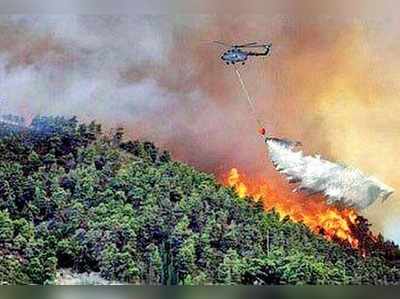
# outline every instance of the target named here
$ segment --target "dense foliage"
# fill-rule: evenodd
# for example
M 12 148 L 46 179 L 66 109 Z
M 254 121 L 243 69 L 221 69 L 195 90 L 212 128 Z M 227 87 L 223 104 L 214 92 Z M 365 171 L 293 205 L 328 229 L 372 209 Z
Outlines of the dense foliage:
M 77 272 L 99 272 L 104 278 L 132 283 L 167 284 L 380 284 L 396 283 L 400 278 L 400 271 L 390 263 L 380 251 L 372 253 L 365 258 L 351 248 L 333 243 L 311 233 L 304 225 L 281 219 L 273 212 L 265 213 L 260 205 L 238 198 L 234 191 L 217 184 L 213 178 L 179 162 L 171 161 L 168 152 L 161 152 L 150 142 L 124 141 L 122 128 L 110 134 L 102 134 L 100 126 L 94 123 L 87 125 L 78 123 L 76 119 L 37 117 L 28 128 L 4 122 L 0 126 L 0 280 L 4 283 L 43 283 L 53 281 L 57 269 L 70 268 Z

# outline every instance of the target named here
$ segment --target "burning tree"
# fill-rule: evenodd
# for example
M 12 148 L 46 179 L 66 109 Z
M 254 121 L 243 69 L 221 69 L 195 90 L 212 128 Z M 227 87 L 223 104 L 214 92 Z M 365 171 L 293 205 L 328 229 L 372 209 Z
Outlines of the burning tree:
M 366 219 L 358 214 L 354 209 L 348 208 L 341 208 L 328 205 L 322 196 L 316 196 L 306 199 L 304 194 L 296 193 L 286 193 L 282 190 L 278 190 L 269 184 L 265 178 L 251 178 L 239 173 L 238 169 L 233 168 L 223 180 L 226 185 L 233 187 L 239 197 L 244 198 L 249 197 L 249 199 L 262 203 L 265 210 L 269 211 L 273 210 L 277 212 L 281 219 L 287 218 L 295 222 L 303 222 L 313 233 L 322 235 L 328 240 L 334 241 L 344 246 L 350 246 L 364 256 L 369 255 L 376 255 L 383 256 L 387 259 L 393 261 L 398 261 L 400 257 L 399 247 L 390 241 L 385 241 L 381 235 L 375 236 L 370 229 L 370 225 Z M 307 204 L 303 203 L 307 200 Z

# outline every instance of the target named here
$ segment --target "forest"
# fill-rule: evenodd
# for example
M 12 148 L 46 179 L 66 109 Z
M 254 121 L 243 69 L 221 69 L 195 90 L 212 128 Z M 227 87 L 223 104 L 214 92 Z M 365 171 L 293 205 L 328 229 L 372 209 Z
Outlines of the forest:
M 8 117 L 8 121 L 0 122 L 0 280 L 2 284 L 53 284 L 59 270 L 68 269 L 76 273 L 95 272 L 107 280 L 131 284 L 172 285 L 244 284 L 255 285 L 288 284 L 366 284 L 383 285 L 398 284 L 400 280 L 399 249 L 395 244 L 378 236 L 371 241 L 367 220 L 360 218 L 360 237 L 366 236 L 362 250 L 353 248 L 347 244 L 327 240 L 321 235 L 313 234 L 303 223 L 295 223 L 286 218 L 281 219 L 274 210 L 266 212 L 261 203 L 239 197 L 234 190 L 218 183 L 212 175 L 203 173 L 183 163 L 172 160 L 169 152 L 160 150 L 151 142 L 125 138 L 123 127 L 105 133 L 99 123 L 80 123 L 77 118 L 51 117 L 37 117 L 26 127 L 21 119 Z

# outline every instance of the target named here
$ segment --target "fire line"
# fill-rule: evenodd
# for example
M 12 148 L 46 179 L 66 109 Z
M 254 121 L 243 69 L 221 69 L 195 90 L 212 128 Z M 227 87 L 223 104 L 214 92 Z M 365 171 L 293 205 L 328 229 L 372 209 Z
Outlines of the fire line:
M 348 243 L 356 250 L 359 246 L 359 242 L 352 232 L 350 227 L 356 223 L 357 213 L 351 209 L 340 210 L 339 208 L 327 205 L 323 199 L 319 200 L 314 199 L 310 200 L 302 199 L 295 196 L 280 195 L 265 179 L 253 180 L 241 174 L 236 168 L 232 168 L 224 180 L 224 184 L 234 189 L 240 198 L 250 197 L 256 201 L 262 200 L 264 208 L 268 211 L 274 209 L 280 215 L 281 219 L 287 216 L 294 222 L 302 222 L 314 233 L 323 235 L 327 240 L 340 240 Z

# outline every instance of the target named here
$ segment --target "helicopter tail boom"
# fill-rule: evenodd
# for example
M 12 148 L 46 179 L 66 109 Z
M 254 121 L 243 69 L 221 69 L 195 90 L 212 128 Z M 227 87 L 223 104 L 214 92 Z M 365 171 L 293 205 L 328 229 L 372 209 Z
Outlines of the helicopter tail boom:
M 266 49 L 265 50 L 264 52 L 248 52 L 247 54 L 250 56 L 265 56 L 269 55 L 271 50 L 272 44 L 265 44 L 267 45 L 262 45 L 262 47 Z

